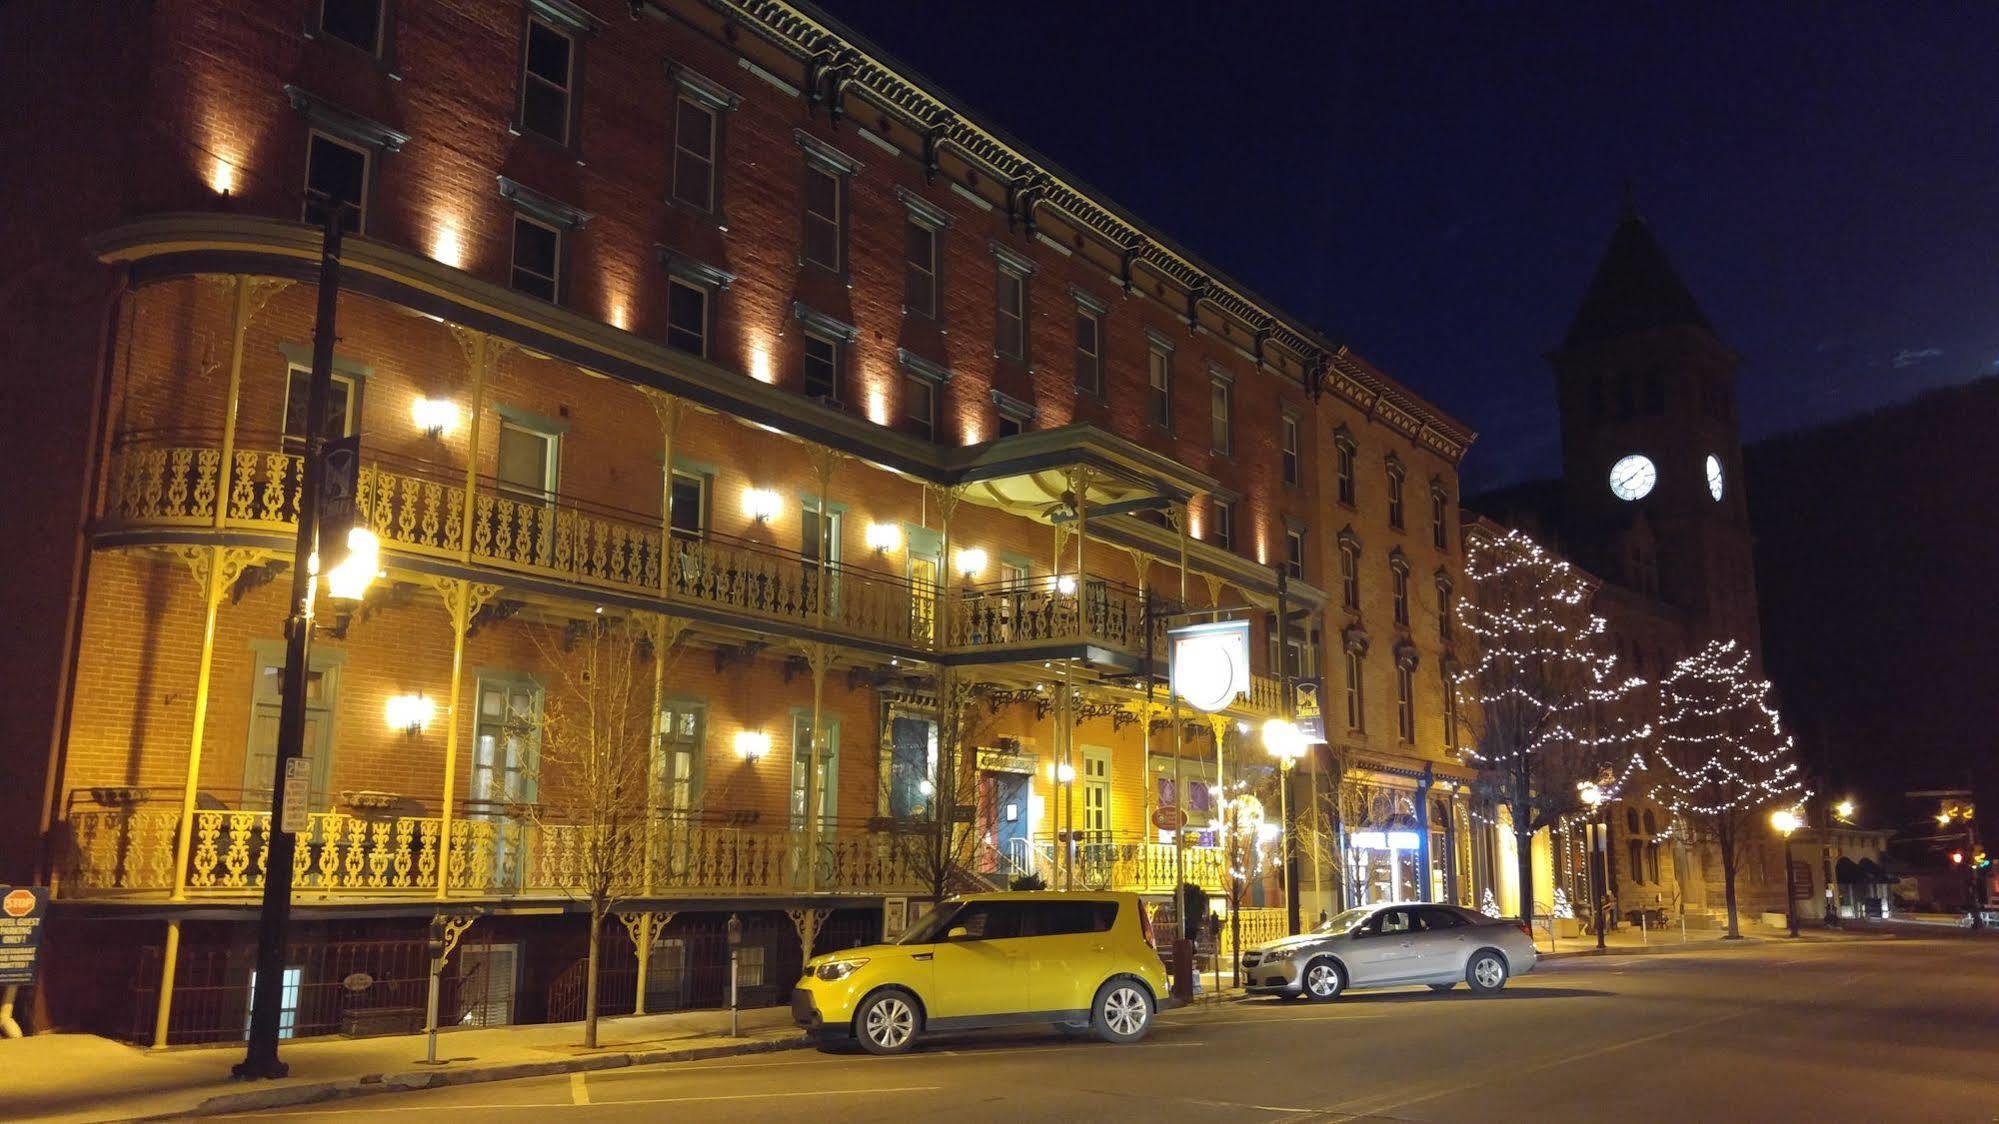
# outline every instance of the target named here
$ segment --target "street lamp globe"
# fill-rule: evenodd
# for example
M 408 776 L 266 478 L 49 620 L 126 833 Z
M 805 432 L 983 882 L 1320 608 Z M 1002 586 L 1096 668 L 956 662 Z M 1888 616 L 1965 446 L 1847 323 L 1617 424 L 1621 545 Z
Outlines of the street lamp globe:
M 1803 820 L 1794 809 L 1784 808 L 1772 812 L 1770 818 L 1771 825 L 1779 834 L 1787 838 L 1794 832 L 1803 825 Z
M 1856 814 L 1857 806 L 1854 800 L 1850 798 L 1842 800 L 1835 805 L 1834 812 L 1840 820 L 1850 822 Z
M 1286 763 L 1294 762 L 1304 755 L 1306 749 L 1302 733 L 1294 722 L 1280 718 L 1273 718 L 1266 721 L 1262 728 L 1262 741 L 1268 753 Z
M 1594 809 L 1604 802 L 1605 796 L 1600 786 L 1595 781 L 1584 781 L 1577 784 L 1579 799 L 1587 806 Z

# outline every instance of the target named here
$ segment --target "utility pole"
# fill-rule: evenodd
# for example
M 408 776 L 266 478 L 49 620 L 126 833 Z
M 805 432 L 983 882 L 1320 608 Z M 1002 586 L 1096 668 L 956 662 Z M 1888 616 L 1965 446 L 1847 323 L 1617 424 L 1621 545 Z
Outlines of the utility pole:
M 1294 807 L 1287 790 L 1292 778 L 1291 759 L 1287 757 L 1279 767 L 1280 807 L 1283 847 L 1283 871 L 1288 935 L 1300 933 L 1300 901 Z M 1288 574 L 1284 565 L 1275 566 L 1278 639 L 1276 660 L 1284 720 L 1295 730 L 1296 720 L 1295 680 L 1289 665 L 1290 637 Z
M 232 1071 L 238 1079 L 284 1078 L 289 1067 L 277 1057 L 296 835 L 304 807 L 288 808 L 289 801 L 303 799 L 309 790 L 287 791 L 295 763 L 304 768 L 303 746 L 314 597 L 319 560 L 322 481 L 325 470 L 325 428 L 331 380 L 345 205 L 328 199 L 323 208 L 323 243 L 298 505 L 280 719 L 267 832 L 267 849 L 247 1053 Z

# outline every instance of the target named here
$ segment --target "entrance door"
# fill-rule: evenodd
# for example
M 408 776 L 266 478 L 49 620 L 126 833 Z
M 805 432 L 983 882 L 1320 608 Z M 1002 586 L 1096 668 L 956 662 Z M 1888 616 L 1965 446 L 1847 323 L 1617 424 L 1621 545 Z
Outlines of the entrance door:
M 1028 804 L 1031 778 L 1026 774 L 996 773 L 993 777 L 995 784 L 995 810 L 994 841 L 1004 872 L 1011 876 L 1025 875 L 1030 869 L 1028 818 Z
M 515 1020 L 515 997 L 518 979 L 519 947 L 518 943 L 485 943 L 461 946 L 457 952 L 459 1024 L 466 1026 L 493 1026 L 512 1025 Z

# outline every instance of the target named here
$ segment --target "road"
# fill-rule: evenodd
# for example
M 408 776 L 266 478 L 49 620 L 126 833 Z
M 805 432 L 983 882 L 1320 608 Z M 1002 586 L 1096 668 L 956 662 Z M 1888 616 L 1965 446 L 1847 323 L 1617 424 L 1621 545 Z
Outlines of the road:
M 898 1059 L 804 1051 L 442 1089 L 264 1114 L 338 1121 L 459 1112 L 496 1124 L 515 1119 L 598 1120 L 860 1121 L 1201 1120 L 1592 1121 L 1793 1119 L 1991 1121 L 1999 1117 L 1999 941 L 1920 938 L 1717 947 L 1699 951 L 1554 960 L 1489 1000 L 1417 989 L 1351 994 L 1331 1005 L 1261 1000 L 1169 1013 L 1144 1044 L 1121 1047 L 1011 1031 L 944 1039 Z

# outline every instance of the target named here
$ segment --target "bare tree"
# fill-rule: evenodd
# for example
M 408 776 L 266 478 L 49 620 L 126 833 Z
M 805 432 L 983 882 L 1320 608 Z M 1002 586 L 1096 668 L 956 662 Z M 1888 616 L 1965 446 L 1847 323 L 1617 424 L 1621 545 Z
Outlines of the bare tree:
M 937 709 L 934 716 L 937 743 L 934 761 L 890 760 L 880 772 L 884 788 L 881 801 L 892 815 L 888 838 L 899 869 L 910 871 L 936 900 L 950 893 L 985 888 L 978 871 L 980 841 L 975 823 L 964 812 L 978 804 L 977 748 L 991 730 L 993 715 L 973 687 L 947 668 L 938 677 Z M 914 808 L 898 807 L 913 800 Z
M 598 1037 L 601 935 L 617 898 L 639 885 L 649 812 L 650 750 L 655 725 L 649 640 L 640 625 L 597 617 L 533 635 L 552 677 L 539 712 L 527 718 L 540 745 L 532 774 L 538 798 L 522 810 L 537 831 L 536 862 L 549 882 L 587 899 L 589 907 L 584 1046 L 595 1049 Z
M 1789 735 L 1770 700 L 1771 684 L 1752 676 L 1750 651 L 1733 641 L 1712 641 L 1692 656 L 1680 661 L 1660 685 L 1657 760 L 1651 794 L 1697 837 L 1713 844 L 1721 861 L 1730 940 L 1739 938 L 1737 876 L 1744 843 L 1755 837 L 1767 812 L 1799 805 L 1807 797 Z
M 1578 786 L 1595 780 L 1635 735 L 1627 700 L 1642 681 L 1615 679 L 1616 661 L 1603 644 L 1605 621 L 1590 610 L 1595 585 L 1589 577 L 1517 531 L 1467 535 L 1466 573 L 1472 590 L 1462 607 L 1461 622 L 1475 644 L 1468 666 L 1454 678 L 1455 705 L 1467 710 L 1466 725 L 1476 731 L 1477 747 L 1467 754 L 1481 769 L 1478 795 L 1509 810 L 1515 839 L 1521 918 L 1531 920 L 1534 911 L 1532 837 L 1582 808 Z

